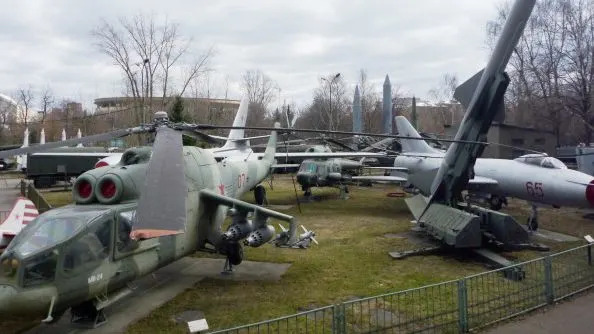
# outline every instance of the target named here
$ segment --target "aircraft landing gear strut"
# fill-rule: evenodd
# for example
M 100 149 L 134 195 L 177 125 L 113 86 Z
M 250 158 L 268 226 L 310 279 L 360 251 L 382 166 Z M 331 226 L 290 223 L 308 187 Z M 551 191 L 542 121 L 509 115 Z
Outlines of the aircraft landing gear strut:
M 531 231 L 536 231 L 538 228 L 538 214 L 536 205 L 532 204 L 534 205 L 531 205 L 531 213 L 527 221 L 528 230 Z
M 267 206 L 268 202 L 266 194 L 266 189 L 261 185 L 257 185 L 254 189 L 254 195 L 256 203 L 257 204 L 261 206 L 266 204 Z
M 107 322 L 107 319 L 103 309 L 97 310 L 93 301 L 87 301 L 71 308 L 71 323 L 78 326 L 86 328 L 96 328 L 102 325 Z
M 348 199 L 349 197 L 349 190 L 347 186 L 345 185 L 341 185 L 339 186 L 340 192 L 340 198 L 344 200 Z

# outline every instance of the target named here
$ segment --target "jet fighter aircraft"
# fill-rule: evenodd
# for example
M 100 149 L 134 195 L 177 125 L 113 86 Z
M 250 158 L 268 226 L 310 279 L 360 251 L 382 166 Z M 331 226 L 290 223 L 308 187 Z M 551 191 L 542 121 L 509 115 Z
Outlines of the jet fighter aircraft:
M 532 214 L 528 221 L 529 229 L 534 230 L 538 229 L 537 204 L 557 207 L 565 206 L 583 208 L 594 208 L 594 177 L 581 172 L 569 169 L 558 159 L 542 154 L 528 154 L 512 160 L 500 159 L 478 158 L 474 166 L 474 177 L 469 180 L 468 190 L 482 197 L 487 198 L 492 209 L 499 210 L 503 203 L 507 202 L 506 197 L 512 197 L 528 201 L 532 204 Z M 400 176 L 407 176 L 408 182 L 427 196 L 430 192 L 431 184 L 437 171 L 442 164 L 445 152 L 429 146 L 425 141 L 408 139 L 401 139 L 402 154 L 395 158 L 394 166 L 402 169 L 405 174 L 395 173 Z M 422 138 L 404 116 L 397 116 L 395 120 L 399 134 L 417 138 Z
M 274 162 L 277 134 L 272 131 L 262 160 L 216 161 L 212 152 L 195 147 L 182 147 L 182 132 L 199 132 L 200 125 L 169 123 L 165 112 L 157 112 L 153 123 L 91 136 L 2 152 L 2 155 L 24 154 L 55 147 L 106 140 L 138 133 L 157 133 L 153 148 L 134 148 L 126 151 L 117 165 L 93 169 L 79 176 L 73 186 L 74 204 L 48 211 L 30 223 L 14 238 L 0 258 L 0 314 L 46 315 L 45 322 L 52 322 L 70 308 L 73 322 L 95 326 L 105 321 L 104 308 L 130 292 L 126 284 L 197 250 L 226 254 L 229 264 L 238 265 L 243 259 L 242 246 L 258 247 L 275 238 L 275 228 L 267 222 L 271 217 L 288 223 L 288 231 L 279 234 L 279 244 L 293 244 L 296 240 L 296 224 L 291 216 L 236 199 L 267 177 Z M 232 216 L 232 223 L 226 231 L 222 230 L 223 221 L 228 214 Z

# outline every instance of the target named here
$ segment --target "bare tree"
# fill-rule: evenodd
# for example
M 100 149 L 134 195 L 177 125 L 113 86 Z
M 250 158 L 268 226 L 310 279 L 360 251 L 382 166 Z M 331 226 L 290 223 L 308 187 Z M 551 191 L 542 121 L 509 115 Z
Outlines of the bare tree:
M 42 115 L 41 124 L 43 125 L 48 114 L 49 110 L 54 103 L 54 97 L 51 89 L 48 85 L 44 90 L 41 95 L 40 100 L 40 105 L 41 109 L 40 112 Z
M 140 14 L 129 19 L 121 18 L 117 25 L 105 21 L 98 27 L 91 32 L 100 51 L 109 56 L 122 72 L 126 84 L 127 90 L 131 95 L 136 113 L 137 121 L 147 121 L 147 109 L 153 111 L 153 98 L 160 89 L 161 100 L 160 107 L 166 108 L 173 95 L 184 95 L 190 83 L 207 70 L 208 63 L 213 54 L 213 48 L 209 49 L 191 61 L 183 61 L 192 44 L 192 39 L 183 39 L 179 32 L 179 26 L 166 20 L 158 23 L 153 16 L 145 16 Z M 175 79 L 173 73 L 181 73 Z
M 457 75 L 452 73 L 446 73 L 442 75 L 437 86 L 428 91 L 428 95 L 434 102 L 441 103 L 451 103 L 454 98 L 453 97 L 455 90 L 458 85 Z
M 34 95 L 31 85 L 26 88 L 21 88 L 17 90 L 17 101 L 18 105 L 17 110 L 17 116 L 22 123 L 27 127 L 34 97 Z
M 251 103 L 258 104 L 267 109 L 274 98 L 274 92 L 278 87 L 277 83 L 259 69 L 254 70 L 247 70 L 242 76 L 242 87 L 250 102 Z
M 591 142 L 594 126 L 594 113 L 592 109 L 592 91 L 594 71 L 594 4 L 587 0 L 544 0 L 537 3 L 534 11 L 510 61 L 510 88 L 506 97 L 507 116 L 512 116 L 510 120 L 520 125 L 538 127 L 542 124 L 556 134 L 558 146 L 563 140 L 562 135 L 564 131 L 575 137 L 576 130 L 573 121 L 579 119 L 583 125 L 582 141 Z M 509 12 L 509 2 L 499 10 L 497 19 L 488 25 L 488 42 L 492 47 Z
M 0 139 L 5 143 L 4 138 L 5 130 L 9 129 L 11 124 L 15 122 L 16 118 L 16 105 L 15 101 L 11 98 L 4 96 L 0 95 Z

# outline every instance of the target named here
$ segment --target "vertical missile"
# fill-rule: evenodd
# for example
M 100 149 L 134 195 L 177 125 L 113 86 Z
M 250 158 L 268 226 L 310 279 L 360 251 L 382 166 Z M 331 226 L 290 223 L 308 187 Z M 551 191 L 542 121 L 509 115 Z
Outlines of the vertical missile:
M 45 144 L 45 132 L 43 128 L 42 127 L 40 134 L 40 142 L 38 143 L 42 144 Z
M 388 75 L 386 75 L 385 80 L 383 86 L 383 117 L 384 133 L 392 134 L 392 108 L 391 89 L 391 85 L 390 80 Z
M 80 128 L 79 128 L 77 132 L 77 137 L 78 139 L 82 138 L 82 134 Z M 77 144 L 77 147 L 83 147 L 82 143 L 78 143 L 80 144 Z
M 360 93 L 359 89 L 357 84 L 354 94 L 352 113 L 353 111 L 353 132 L 362 132 L 362 109 Z
M 61 141 L 65 141 L 66 139 L 66 133 L 65 129 L 63 129 L 61 135 Z
M 417 118 L 416 105 L 416 99 L 414 95 L 412 99 L 411 116 L 411 121 L 414 128 L 418 130 Z

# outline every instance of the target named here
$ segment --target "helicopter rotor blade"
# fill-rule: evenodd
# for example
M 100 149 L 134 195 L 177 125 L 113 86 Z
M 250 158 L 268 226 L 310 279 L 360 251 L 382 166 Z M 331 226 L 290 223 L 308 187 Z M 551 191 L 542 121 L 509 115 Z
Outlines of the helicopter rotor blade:
M 148 167 L 145 183 L 138 204 L 136 216 L 137 220 L 134 225 L 135 229 L 183 230 L 186 222 L 186 197 L 187 191 L 185 177 L 183 156 L 182 133 L 165 126 L 156 128 L 157 133 Z
M 0 158 L 5 158 L 17 155 L 40 152 L 55 148 L 67 146 L 73 146 L 77 144 L 84 144 L 94 142 L 108 141 L 112 139 L 124 137 L 133 134 L 151 132 L 153 129 L 149 127 L 140 126 L 140 127 L 129 128 L 116 130 L 109 132 L 78 138 L 69 139 L 67 140 L 25 147 L 10 150 L 0 151 Z

